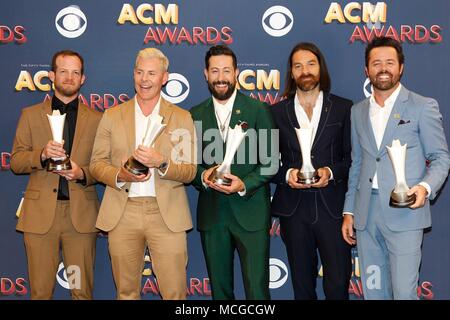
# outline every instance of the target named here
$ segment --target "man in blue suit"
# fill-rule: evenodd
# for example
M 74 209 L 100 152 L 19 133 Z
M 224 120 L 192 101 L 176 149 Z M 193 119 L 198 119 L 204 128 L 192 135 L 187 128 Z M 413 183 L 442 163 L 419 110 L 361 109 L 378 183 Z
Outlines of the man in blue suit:
M 365 54 L 366 73 L 372 83 L 372 96 L 353 106 L 351 114 L 352 164 L 350 169 L 348 189 L 344 206 L 343 237 L 350 245 L 355 243 L 353 225 L 356 230 L 356 237 L 364 295 L 366 299 L 417 299 L 417 291 L 423 234 L 423 229 L 431 226 L 430 201 L 435 198 L 448 174 L 450 163 L 450 157 L 438 105 L 434 99 L 423 97 L 406 89 L 400 82 L 404 67 L 404 57 L 401 44 L 394 39 L 383 37 L 374 40 L 367 46 Z M 415 194 L 417 200 L 408 208 L 394 208 L 389 206 L 390 194 L 396 183 L 394 171 L 386 146 L 391 146 L 394 139 L 398 139 L 402 145 L 407 144 L 406 165 L 406 182 L 411 188 L 408 194 Z

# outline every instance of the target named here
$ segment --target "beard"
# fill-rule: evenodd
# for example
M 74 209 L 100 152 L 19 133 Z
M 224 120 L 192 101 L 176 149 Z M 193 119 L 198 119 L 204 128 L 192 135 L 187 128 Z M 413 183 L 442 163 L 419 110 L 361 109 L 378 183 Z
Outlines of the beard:
M 69 87 L 69 85 L 64 83 L 60 84 L 61 83 L 55 83 L 55 90 L 59 92 L 62 95 L 66 97 L 70 97 L 78 93 L 80 89 L 80 86 L 76 86 L 72 83 L 71 82 Z
M 375 77 L 369 77 L 370 81 L 374 88 L 384 91 L 389 90 L 393 88 L 397 85 L 400 80 L 401 76 L 401 74 L 395 76 L 389 72 L 385 71 L 377 73 Z M 378 77 L 382 75 L 387 75 L 389 76 L 389 80 L 379 80 Z
M 297 88 L 301 90 L 302 91 L 307 92 L 315 89 L 319 84 L 320 79 L 319 75 L 316 76 L 309 74 L 305 75 L 302 75 L 295 79 L 296 85 L 297 83 Z
M 228 81 L 216 81 L 212 82 L 208 82 L 208 86 L 209 90 L 215 99 L 220 100 L 220 101 L 227 100 L 231 97 L 234 92 L 236 85 L 236 83 L 231 83 Z M 216 92 L 215 85 L 224 85 L 224 83 L 228 87 L 226 91 L 223 93 L 217 91 Z

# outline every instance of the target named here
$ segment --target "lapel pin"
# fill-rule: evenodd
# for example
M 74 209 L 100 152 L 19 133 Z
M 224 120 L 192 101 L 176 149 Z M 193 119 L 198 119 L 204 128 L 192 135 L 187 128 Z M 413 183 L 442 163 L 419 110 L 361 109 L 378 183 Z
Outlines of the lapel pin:
M 241 110 L 240 109 L 236 109 L 235 113 L 237 114 L 241 114 Z

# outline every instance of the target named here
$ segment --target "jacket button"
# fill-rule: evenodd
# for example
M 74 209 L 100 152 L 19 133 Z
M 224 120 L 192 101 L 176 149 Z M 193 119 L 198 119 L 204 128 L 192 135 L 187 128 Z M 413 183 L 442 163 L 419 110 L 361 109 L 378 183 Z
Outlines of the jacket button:
M 376 161 L 379 162 L 380 160 L 379 156 L 378 158 L 377 156 Z
M 57 191 L 56 187 L 54 190 L 53 188 L 53 192 L 56 193 Z
M 311 155 L 311 159 L 314 159 L 314 155 Z
M 130 191 L 127 189 L 124 190 L 128 193 Z
M 369 178 L 369 182 L 372 183 L 372 178 Z

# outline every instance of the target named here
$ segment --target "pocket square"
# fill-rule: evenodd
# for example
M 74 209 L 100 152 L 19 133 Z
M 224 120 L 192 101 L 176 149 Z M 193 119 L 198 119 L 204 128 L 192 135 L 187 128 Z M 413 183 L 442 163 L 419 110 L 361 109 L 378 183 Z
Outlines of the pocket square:
M 410 123 L 410 120 L 405 120 L 401 119 L 398 124 L 398 125 L 402 125 Z

